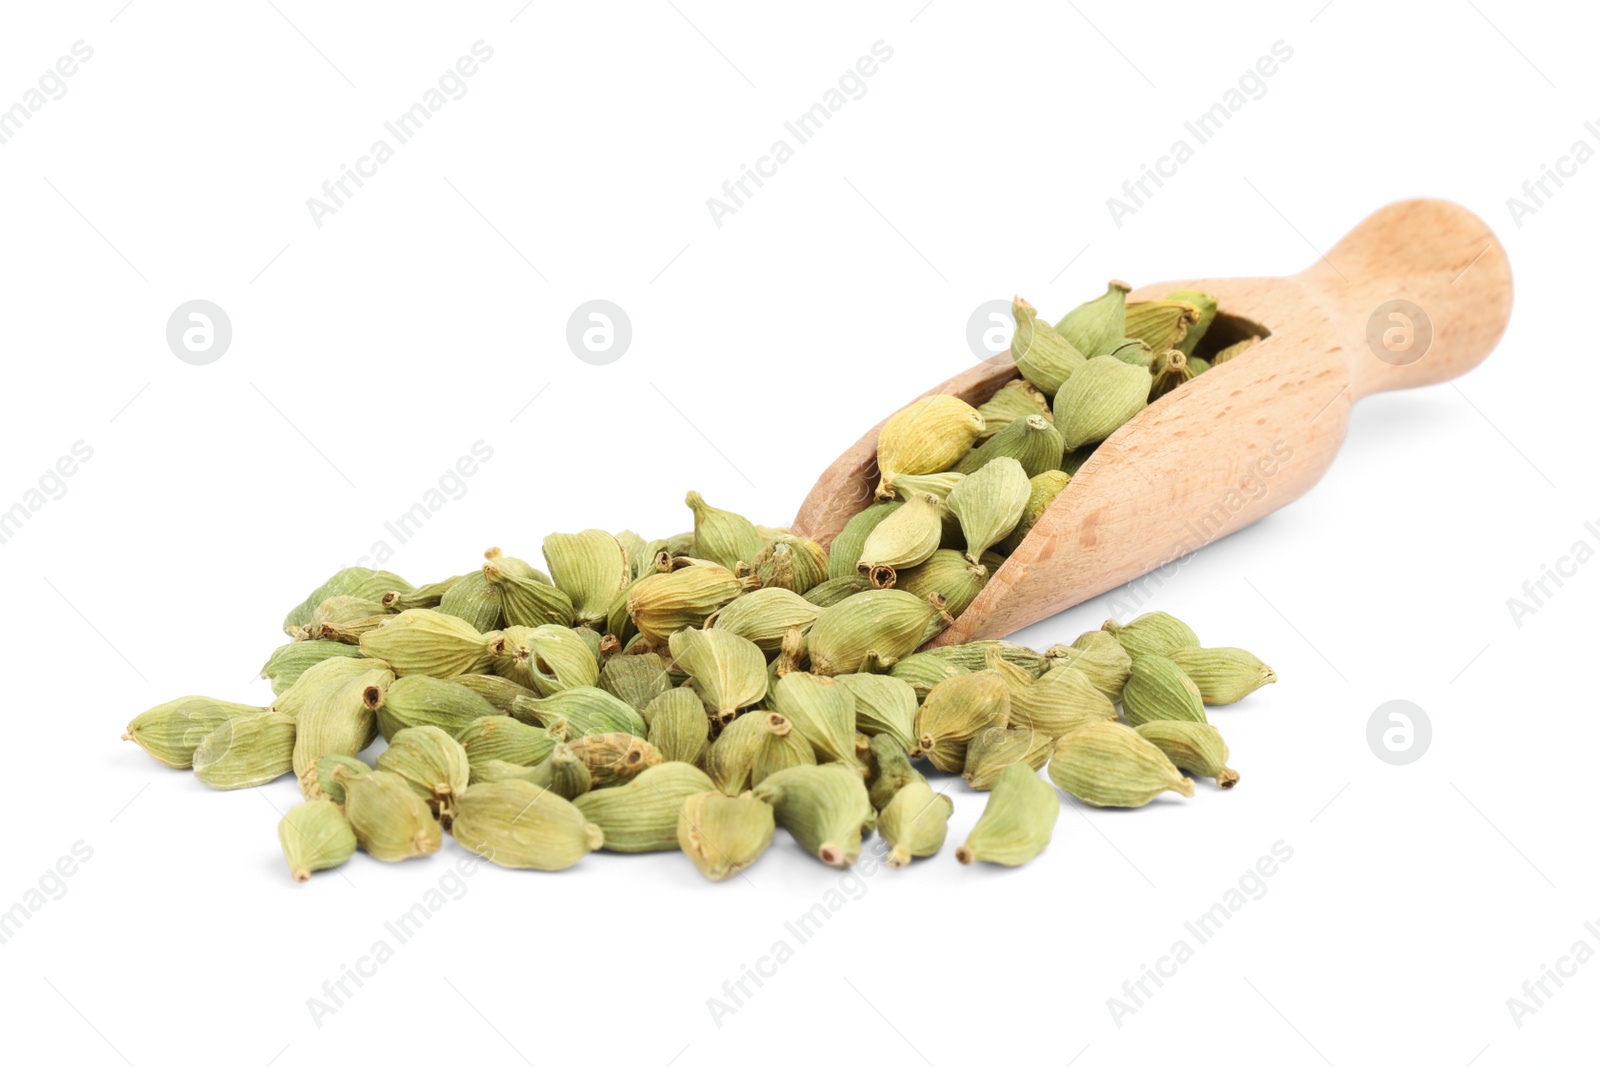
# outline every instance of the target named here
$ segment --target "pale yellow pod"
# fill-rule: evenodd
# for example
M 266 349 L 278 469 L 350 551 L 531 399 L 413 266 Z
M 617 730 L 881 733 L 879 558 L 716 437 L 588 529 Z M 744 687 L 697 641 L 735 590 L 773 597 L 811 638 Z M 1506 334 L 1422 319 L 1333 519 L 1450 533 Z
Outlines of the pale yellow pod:
M 918 399 L 888 419 L 879 433 L 878 448 L 879 483 L 876 493 L 878 500 L 888 500 L 895 495 L 895 478 L 901 474 L 933 474 L 948 470 L 970 449 L 985 428 L 984 419 L 974 407 L 947 393 Z

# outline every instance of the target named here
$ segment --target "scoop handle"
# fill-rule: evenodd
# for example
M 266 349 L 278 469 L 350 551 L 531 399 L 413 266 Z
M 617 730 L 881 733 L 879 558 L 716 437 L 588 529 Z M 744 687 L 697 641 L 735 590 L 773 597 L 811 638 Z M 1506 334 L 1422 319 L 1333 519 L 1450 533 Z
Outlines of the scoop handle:
M 1486 358 L 1506 329 L 1512 303 L 1512 277 L 1505 249 L 1484 221 L 1462 206 L 1438 198 L 1394 202 L 1369 216 L 1295 279 L 1319 298 L 1346 350 L 1354 399 L 1380 392 L 1442 382 L 1464 374 Z

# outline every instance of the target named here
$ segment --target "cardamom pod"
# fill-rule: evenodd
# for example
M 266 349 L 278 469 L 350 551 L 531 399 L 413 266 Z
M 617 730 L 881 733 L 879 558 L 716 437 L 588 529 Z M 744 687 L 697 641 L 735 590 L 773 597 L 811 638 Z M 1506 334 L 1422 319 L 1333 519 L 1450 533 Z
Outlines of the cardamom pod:
M 752 786 L 757 785 L 772 774 L 795 766 L 814 765 L 819 762 L 815 746 L 783 715 L 775 711 L 756 715 L 766 731 L 759 735 L 749 777 Z
M 1179 349 L 1171 349 L 1166 351 L 1154 368 L 1155 373 L 1150 386 L 1149 401 L 1153 402 L 1192 379 L 1195 375 L 1189 364 L 1189 358 Z
M 375 761 L 375 771 L 396 774 L 407 782 L 415 793 L 424 800 L 443 829 L 449 830 L 455 814 L 457 798 L 466 790 L 469 780 L 469 759 L 464 747 L 443 730 L 433 726 L 416 726 L 399 731 Z
M 810 539 L 790 534 L 782 534 L 769 541 L 752 562 L 752 566 L 764 589 L 781 589 L 803 594 L 829 577 L 829 554 L 819 545 Z
M 736 635 L 752 643 L 763 652 L 770 654 L 778 651 L 787 632 L 794 628 L 808 630 L 822 609 L 788 588 L 772 587 L 759 589 L 739 597 L 707 618 L 704 628 Z
M 309 881 L 312 872 L 337 867 L 346 861 L 357 847 L 356 837 L 340 807 L 329 800 L 308 800 L 290 809 L 278 824 L 278 835 L 284 856 L 295 882 Z
M 1168 657 L 1197 688 L 1205 705 L 1224 705 L 1238 701 L 1263 686 L 1278 681 L 1275 671 L 1246 650 L 1229 647 L 1205 648 L 1186 647 L 1173 650 Z
M 888 735 L 904 755 L 916 746 L 915 720 L 918 708 L 918 694 L 911 684 L 893 676 L 877 674 L 851 673 L 834 676 L 834 680 L 854 697 L 854 728 L 872 738 Z
M 489 645 L 496 637 L 478 632 L 471 624 L 454 616 L 430 609 L 411 609 L 391 617 L 387 623 L 361 636 L 361 649 L 366 656 L 382 660 L 391 666 L 397 676 L 418 674 L 439 678 L 484 671 L 489 665 Z
M 410 592 L 413 587 L 402 578 L 390 572 L 361 567 L 351 567 L 339 571 L 310 593 L 304 601 L 289 612 L 283 623 L 284 631 L 292 637 L 308 623 L 316 607 L 331 597 L 349 595 L 380 602 L 387 591 Z
M 1054 785 L 1095 807 L 1141 807 L 1168 789 L 1188 798 L 1194 795 L 1193 783 L 1184 777 L 1160 749 L 1142 737 L 1133 729 L 1119 723 L 1099 723 L 1082 728 L 1058 740 L 1046 771 Z
M 958 474 L 970 475 L 998 457 L 1007 456 L 1018 461 L 1029 478 L 1058 468 L 1062 457 L 1064 441 L 1050 419 L 1043 415 L 1033 414 L 1014 421 L 964 456 L 955 469 Z
M 770 844 L 775 830 L 775 820 L 772 807 L 749 793 L 734 797 L 714 790 L 690 795 L 683 803 L 677 826 L 678 846 L 709 881 L 720 882 L 744 870 L 757 860 Z
M 1108 352 L 1127 336 L 1125 326 L 1126 295 L 1132 289 L 1126 283 L 1114 280 L 1108 283 L 1106 292 L 1100 297 L 1078 306 L 1057 322 L 1055 329 L 1070 345 L 1085 357 L 1091 359 Z
M 543 540 L 543 553 L 554 585 L 570 599 L 576 622 L 593 626 L 603 621 L 612 602 L 632 579 L 631 566 L 626 551 L 618 540 L 606 531 L 591 529 L 575 534 L 552 533 Z
M 1128 302 L 1125 308 L 1125 337 L 1142 340 L 1154 350 L 1160 352 L 1177 348 L 1201 317 L 1201 310 L 1192 303 L 1169 298 L 1165 300 Z
M 1192 629 L 1172 615 L 1160 611 L 1143 614 L 1124 626 L 1113 619 L 1107 619 L 1101 629 L 1113 635 L 1132 658 L 1147 655 L 1168 656 L 1179 648 L 1200 648 L 1200 640 Z
M 588 820 L 604 831 L 604 849 L 628 853 L 678 849 L 677 826 L 683 804 L 691 795 L 716 789 L 711 780 L 697 768 L 681 762 L 664 762 L 643 771 L 625 785 L 586 792 L 573 802 Z
M 571 800 L 588 792 L 595 785 L 588 767 L 566 743 L 558 742 L 548 757 L 527 770 L 526 780 L 539 787 L 547 789 L 559 796 Z
M 513 780 L 474 785 L 462 795 L 452 834 L 460 845 L 496 864 L 507 868 L 553 871 L 566 869 L 606 842 L 602 830 L 587 820 L 574 804 L 553 792 L 527 782 Z
M 531 767 L 547 758 L 560 739 L 544 728 L 527 724 L 505 715 L 492 715 L 475 719 L 454 735 L 472 765 L 487 760 L 500 760 L 526 767 Z
M 754 790 L 754 795 L 772 805 L 777 824 L 793 836 L 802 848 L 829 866 L 850 867 L 859 857 L 863 828 L 875 820 L 876 814 L 869 801 L 866 787 L 859 772 L 841 764 L 831 763 L 815 766 L 798 766 L 769 775 Z
M 684 501 L 694 514 L 694 548 L 692 553 L 695 557 L 712 561 L 735 572 L 741 564 L 750 566 L 764 547 L 764 540 L 753 524 L 742 516 L 732 512 L 710 506 L 698 492 L 690 491 Z
M 1056 497 L 1070 482 L 1071 476 L 1062 470 L 1047 470 L 1030 477 L 1030 493 L 1022 515 L 1016 526 L 997 546 L 999 551 L 1007 555 L 1013 553 L 1047 510 Z M 952 609 L 953 613 L 959 615 L 959 611 Z
M 346 776 L 369 773 L 372 768 L 357 757 L 328 754 L 314 759 L 308 768 L 298 776 L 303 797 L 307 800 L 330 800 L 342 806 L 345 799 L 344 787 L 334 778 L 334 770 L 343 767 Z
M 409 727 L 428 725 L 437 726 L 453 736 L 480 718 L 498 716 L 498 710 L 471 688 L 424 675 L 410 675 L 395 680 L 382 694 L 382 700 L 377 709 L 377 731 L 387 740 L 391 740 L 399 731 Z
M 568 741 L 592 734 L 624 732 L 643 738 L 648 734 L 648 727 L 640 713 L 630 705 L 601 689 L 594 687 L 573 687 L 540 699 L 518 698 L 514 703 L 514 717 L 554 730 L 558 721 L 564 726 Z
M 308 769 L 315 758 L 327 754 L 354 756 L 364 749 L 378 736 L 377 711 L 384 701 L 386 689 L 396 681 L 393 671 L 378 668 L 349 679 L 333 682 L 312 693 L 296 717 L 297 728 L 293 753 L 293 769 L 297 775 Z
M 1220 788 L 1228 789 L 1237 784 L 1240 775 L 1226 766 L 1229 755 L 1228 748 L 1217 729 L 1209 724 L 1189 721 L 1168 720 L 1147 722 L 1136 727 L 1136 732 L 1160 749 L 1179 770 L 1215 779 Z
M 441 842 L 441 828 L 427 804 L 407 780 L 394 773 L 377 771 L 349 777 L 343 769 L 335 769 L 334 777 L 345 789 L 345 814 L 361 848 L 374 858 L 387 863 L 429 855 L 438 850 Z
M 1146 367 L 1137 366 L 1110 356 L 1097 356 L 1089 361 L 1054 397 L 1055 424 L 1062 437 L 1065 450 L 1071 451 L 1093 442 L 1103 441 L 1147 406 L 1152 377 Z
M 550 624 L 566 627 L 574 624 L 575 614 L 571 599 L 553 585 L 549 578 L 522 560 L 497 554 L 491 556 L 481 569 L 489 588 L 497 590 L 503 619 L 506 625 L 533 627 Z
M 851 689 L 837 683 L 833 678 L 794 671 L 779 679 L 774 696 L 775 711 L 790 723 L 813 746 L 819 761 L 837 761 L 857 765 L 855 749 L 856 725 L 856 701 Z
M 1214 367 L 1224 363 L 1230 361 L 1260 342 L 1261 338 L 1257 336 L 1251 336 L 1220 349 L 1213 357 L 1210 364 Z
M 980 732 L 968 744 L 962 776 L 970 788 L 979 791 L 991 790 L 1004 769 L 1021 762 L 1036 771 L 1045 765 L 1053 751 L 1055 738 L 1033 729 L 1017 727 L 990 727 Z
M 644 771 L 662 763 L 661 753 L 647 740 L 628 733 L 589 734 L 568 742 L 568 749 L 588 768 L 594 789 L 602 789 L 630 781 Z
M 676 668 L 688 675 L 690 686 L 700 698 L 712 718 L 724 723 L 730 721 L 741 709 L 756 704 L 766 695 L 768 682 L 765 655 L 754 643 L 730 631 L 715 629 L 684 629 L 670 635 L 669 646 Z
M 925 779 L 910 781 L 895 793 L 878 815 L 877 829 L 891 849 L 885 861 L 893 868 L 902 868 L 913 859 L 933 856 L 943 847 L 954 806 L 947 794 L 935 792 Z
M 1006 767 L 995 780 L 983 812 L 964 843 L 956 852 L 956 857 L 963 865 L 978 861 L 1008 866 L 1020 866 L 1033 858 L 1049 844 L 1060 810 L 1060 803 L 1055 793 L 1026 763 L 1018 762 Z
M 665 662 L 659 655 L 652 653 L 637 653 L 612 656 L 600 669 L 597 685 L 643 713 L 656 697 L 668 691 L 673 686 Z
M 820 608 L 830 607 L 853 595 L 873 588 L 869 578 L 854 573 L 837 578 L 832 578 L 815 586 L 803 596 L 806 601 Z
M 706 618 L 747 590 L 752 589 L 759 580 L 754 577 L 740 578 L 728 569 L 714 563 L 702 562 L 683 566 L 670 572 L 648 575 L 633 585 L 627 598 L 626 610 L 639 632 L 651 646 L 664 646 L 672 634 L 682 629 L 701 626 Z
M 292 770 L 296 730 L 296 720 L 277 712 L 265 712 L 253 715 L 228 718 L 203 738 L 193 752 L 192 765 L 196 778 L 212 789 L 229 790 L 263 785 Z
M 658 751 L 662 761 L 679 761 L 699 766 L 709 746 L 710 722 L 704 705 L 692 689 L 681 687 L 663 692 L 643 710 L 649 724 L 648 740 Z
M 872 530 L 863 544 L 856 570 L 869 578 L 875 588 L 886 588 L 894 585 L 898 569 L 914 567 L 928 559 L 938 547 L 942 536 L 941 503 L 932 493 L 920 493 L 913 496 Z
M 1082 672 L 1070 667 L 1058 667 L 1035 679 L 1028 672 L 1005 661 L 997 648 L 988 651 L 988 669 L 997 672 L 1005 681 L 1009 694 L 1009 725 L 1032 730 L 1053 737 L 1061 737 L 1082 726 L 1116 719 L 1116 709 L 1111 700 Z
M 538 697 L 536 692 L 509 679 L 493 674 L 456 675 L 446 682 L 467 689 L 487 702 L 496 714 L 509 715 L 515 698 L 519 696 Z
M 883 500 L 869 505 L 853 515 L 829 546 L 828 580 L 856 579 L 861 550 L 867 538 L 877 525 L 903 505 L 899 500 Z M 814 603 L 820 602 L 810 595 L 823 587 L 819 584 L 806 597 Z
M 1070 645 L 1053 645 L 1046 654 L 1052 665 L 1070 667 L 1082 671 L 1098 689 L 1113 701 L 1119 701 L 1131 668 L 1131 657 L 1113 635 L 1102 630 L 1085 632 Z
M 1004 383 L 978 410 L 985 420 L 986 428 L 979 438 L 980 442 L 988 439 L 1015 421 L 1034 415 L 1039 415 L 1054 422 L 1048 396 L 1026 378 L 1017 378 Z M 903 475 L 899 483 L 901 490 L 909 486 Z M 924 478 L 939 478 L 941 475 L 931 475 Z
M 271 709 L 225 702 L 202 696 L 186 696 L 164 703 L 139 714 L 130 721 L 122 739 L 133 741 L 161 763 L 176 769 L 190 769 L 195 751 L 206 736 L 229 720 L 263 714 Z
M 329 658 L 359 658 L 364 655 L 359 645 L 327 640 L 309 640 L 291 642 L 276 649 L 261 668 L 260 676 L 269 681 L 275 696 L 281 694 L 291 686 L 306 669 Z
M 943 608 L 942 596 L 924 600 L 895 589 L 865 591 L 823 610 L 810 630 L 806 642 L 813 673 L 830 675 L 889 667 L 930 638 L 929 628 L 946 626 L 952 621 Z
M 1183 720 L 1199 722 L 1207 721 L 1200 690 L 1173 661 L 1163 656 L 1144 655 L 1134 657 L 1130 674 L 1123 691 L 1123 716 L 1129 725 L 1136 726 L 1153 721 Z
M 1215 297 L 1197 290 L 1178 290 L 1165 297 L 1169 301 L 1180 301 L 1194 306 L 1199 312 L 1197 321 L 1189 325 L 1187 333 L 1175 346 L 1188 355 L 1193 355 L 1196 347 L 1206 334 L 1215 318 L 1218 310 L 1218 303 Z
M 966 545 L 965 555 L 970 562 L 980 563 L 983 554 L 1010 534 L 1020 521 L 1032 491 L 1027 473 L 1016 459 L 1003 456 L 996 458 L 965 478 L 951 490 L 946 505 L 959 522 Z
M 1014 298 L 1012 310 L 1016 326 L 1011 345 L 1011 355 L 1024 379 L 1046 394 L 1053 395 L 1086 361 L 1086 356 L 1055 328 L 1038 321 L 1035 308 L 1019 296 Z
M 945 680 L 934 687 L 923 702 L 916 718 L 917 747 L 911 752 L 911 758 L 927 758 L 935 768 L 948 773 L 960 773 L 964 767 L 968 742 L 982 731 L 991 727 L 1008 725 L 1010 714 L 1010 691 L 1005 677 L 995 670 L 985 670 Z
M 886 420 L 879 433 L 877 455 L 880 478 L 876 492 L 877 500 L 887 500 L 895 495 L 895 479 L 902 474 L 923 475 L 948 470 L 969 450 L 985 427 L 983 417 L 972 406 L 952 395 L 938 394 L 918 399 Z
M 881 812 L 897 792 L 912 781 L 923 780 L 923 775 L 914 768 L 910 762 L 907 749 L 889 735 L 881 734 L 870 739 L 868 750 L 869 781 L 869 801 L 874 809 Z

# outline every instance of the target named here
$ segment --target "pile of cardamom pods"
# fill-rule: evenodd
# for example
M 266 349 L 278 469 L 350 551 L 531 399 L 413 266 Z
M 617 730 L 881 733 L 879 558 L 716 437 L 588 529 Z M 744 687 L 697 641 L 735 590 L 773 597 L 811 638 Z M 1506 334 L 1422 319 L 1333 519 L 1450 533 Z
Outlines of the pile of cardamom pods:
M 956 859 L 1018 866 L 1048 845 L 1060 806 L 1038 773 L 1092 806 L 1140 807 L 1167 790 L 1193 795 L 1189 772 L 1230 788 L 1238 779 L 1204 706 L 1235 702 L 1277 676 L 1243 649 L 1203 647 L 1190 627 L 1163 612 L 1115 623 L 1042 653 L 1002 640 L 919 650 L 969 605 L 1004 552 L 1015 546 L 1090 449 L 1147 402 L 1197 372 L 1181 344 L 1205 331 L 1216 304 L 1197 292 L 1125 306 L 1126 287 L 1118 283 L 1050 328 L 1018 299 L 1016 360 L 1023 375 L 978 409 L 949 396 L 913 405 L 887 422 L 879 437 L 880 499 L 854 517 L 828 547 L 687 496 L 694 529 L 660 541 L 596 530 L 544 538 L 545 571 L 490 548 L 480 569 L 419 587 L 386 570 L 341 569 L 286 616 L 287 642 L 261 668 L 276 698 L 264 707 L 186 696 L 136 715 L 123 737 L 217 790 L 256 787 L 293 772 L 306 798 L 279 823 L 279 841 L 294 879 L 341 864 L 358 848 L 385 862 L 431 855 L 448 832 L 460 845 L 504 867 L 563 870 L 591 851 L 683 851 L 709 880 L 724 880 L 759 859 L 779 827 L 830 866 L 850 867 L 875 828 L 894 867 L 941 850 L 954 804 L 913 763 L 993 792 Z M 1142 375 L 1137 406 L 1118 392 L 1130 366 Z M 381 734 L 388 745 L 370 765 L 359 757 Z

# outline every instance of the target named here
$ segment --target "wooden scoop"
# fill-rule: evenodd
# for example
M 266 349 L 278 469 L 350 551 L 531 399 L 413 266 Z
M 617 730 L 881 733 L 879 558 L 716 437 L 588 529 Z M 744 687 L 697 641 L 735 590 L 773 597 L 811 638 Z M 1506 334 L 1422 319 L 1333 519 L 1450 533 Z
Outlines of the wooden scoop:
M 1505 330 L 1513 299 L 1506 252 L 1483 221 L 1459 205 L 1439 200 L 1410 200 L 1388 205 L 1367 218 L 1315 264 L 1292 277 L 1182 281 L 1143 287 L 1128 299 L 1157 299 L 1182 288 L 1213 294 L 1221 310 L 1195 354 L 1206 355 L 1253 334 L 1265 340 L 1157 400 L 1100 445 L 972 603 L 932 645 L 999 638 L 1172 562 L 1300 497 L 1325 473 L 1345 436 L 1352 403 L 1373 393 L 1449 381 L 1486 358 Z M 799 511 L 792 530 L 826 545 L 871 498 L 878 476 L 875 454 L 880 423 L 840 456 L 821 476 Z M 979 406 L 1017 372 L 1008 352 L 931 388 Z

